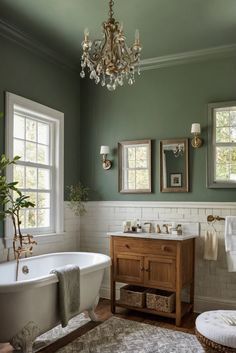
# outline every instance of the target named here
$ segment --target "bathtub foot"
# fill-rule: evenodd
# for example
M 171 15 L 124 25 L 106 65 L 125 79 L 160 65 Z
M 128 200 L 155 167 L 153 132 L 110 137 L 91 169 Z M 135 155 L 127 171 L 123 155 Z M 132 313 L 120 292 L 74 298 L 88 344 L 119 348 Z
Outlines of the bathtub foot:
M 99 321 L 96 314 L 95 314 L 94 310 L 88 310 L 88 314 L 90 319 L 91 319 L 91 321 L 95 322 Z
M 14 349 L 19 350 L 23 353 L 32 353 L 33 351 L 33 344 L 35 340 L 39 334 L 40 331 L 38 327 L 35 323 L 31 321 L 16 335 L 12 338 L 11 342 L 10 342 Z

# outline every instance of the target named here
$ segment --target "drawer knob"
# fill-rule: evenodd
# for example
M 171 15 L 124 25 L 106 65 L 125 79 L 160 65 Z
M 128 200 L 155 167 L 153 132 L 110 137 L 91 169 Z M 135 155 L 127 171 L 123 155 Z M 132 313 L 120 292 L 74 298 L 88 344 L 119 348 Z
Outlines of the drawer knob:
M 129 249 L 131 247 L 127 244 L 125 244 L 125 247 Z
M 150 272 L 150 269 L 148 268 L 144 270 L 147 272 Z
M 169 251 L 169 250 L 168 246 L 164 245 L 162 245 L 161 250 L 164 251 Z

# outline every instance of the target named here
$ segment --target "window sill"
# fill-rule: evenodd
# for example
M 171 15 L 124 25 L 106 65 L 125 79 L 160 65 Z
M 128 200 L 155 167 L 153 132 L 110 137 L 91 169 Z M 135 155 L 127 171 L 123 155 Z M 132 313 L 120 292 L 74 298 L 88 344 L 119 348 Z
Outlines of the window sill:
M 65 232 L 60 232 L 58 233 L 52 233 L 48 234 L 34 235 L 33 237 L 39 246 L 40 245 L 48 243 L 56 243 L 64 241 L 64 239 L 67 233 Z M 6 248 L 12 248 L 12 238 L 8 238 L 10 237 L 2 239 L 4 240 L 5 249 Z

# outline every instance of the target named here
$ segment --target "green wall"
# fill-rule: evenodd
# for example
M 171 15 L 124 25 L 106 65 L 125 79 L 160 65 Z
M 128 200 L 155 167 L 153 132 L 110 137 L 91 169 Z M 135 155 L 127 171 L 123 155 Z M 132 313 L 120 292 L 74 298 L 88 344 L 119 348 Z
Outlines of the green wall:
M 81 87 L 81 153 L 81 179 L 84 184 L 91 188 L 91 200 L 118 200 L 207 201 L 236 201 L 236 189 L 223 189 L 219 190 L 206 188 L 207 123 L 207 103 L 212 102 L 223 101 L 236 99 L 236 62 L 235 58 L 188 64 L 154 70 L 143 71 L 133 87 L 126 86 L 114 92 L 110 92 L 88 80 L 82 80 Z M 194 151 L 190 146 L 190 193 L 159 193 L 159 141 L 163 139 L 191 137 L 190 131 L 192 122 L 200 122 L 203 129 L 204 146 Z M 126 195 L 118 193 L 117 141 L 149 138 L 153 140 L 152 159 L 153 193 L 144 195 Z M 109 145 L 113 151 L 111 157 L 113 161 L 113 168 L 109 171 L 104 171 L 101 164 L 99 152 L 100 145 Z
M 64 160 L 65 172 L 65 186 L 79 181 L 80 163 L 79 137 L 80 131 L 80 103 L 79 80 L 79 75 L 45 59 L 10 41 L 0 38 L 0 112 L 4 111 L 4 92 L 8 91 L 22 96 L 55 109 L 64 112 L 65 116 L 65 142 L 65 156 Z M 4 120 L 0 118 L 0 154 L 4 153 Z M 0 237 L 2 232 L 2 225 L 0 225 Z
M 79 154 L 80 111 L 79 75 L 54 63 L 51 63 L 47 60 L 15 44 L 0 37 L 0 46 L 1 50 L 0 59 L 0 111 L 4 111 L 4 92 L 8 91 L 40 103 L 55 109 L 61 111 L 65 114 L 64 120 L 65 126 L 65 185 L 76 182 L 79 178 Z M 0 138 L 0 152 L 4 152 L 4 123 L 1 121 L 0 129 L 1 133 Z

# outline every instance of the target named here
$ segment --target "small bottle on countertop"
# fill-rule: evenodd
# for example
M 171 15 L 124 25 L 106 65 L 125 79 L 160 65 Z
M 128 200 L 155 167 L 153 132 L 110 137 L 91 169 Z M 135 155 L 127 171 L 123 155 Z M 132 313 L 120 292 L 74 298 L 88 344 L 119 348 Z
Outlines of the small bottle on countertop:
M 177 235 L 182 235 L 182 228 L 181 224 L 178 224 L 176 230 L 177 228 Z
M 137 219 L 137 232 L 139 233 L 143 232 L 142 231 L 141 223 L 139 219 Z

